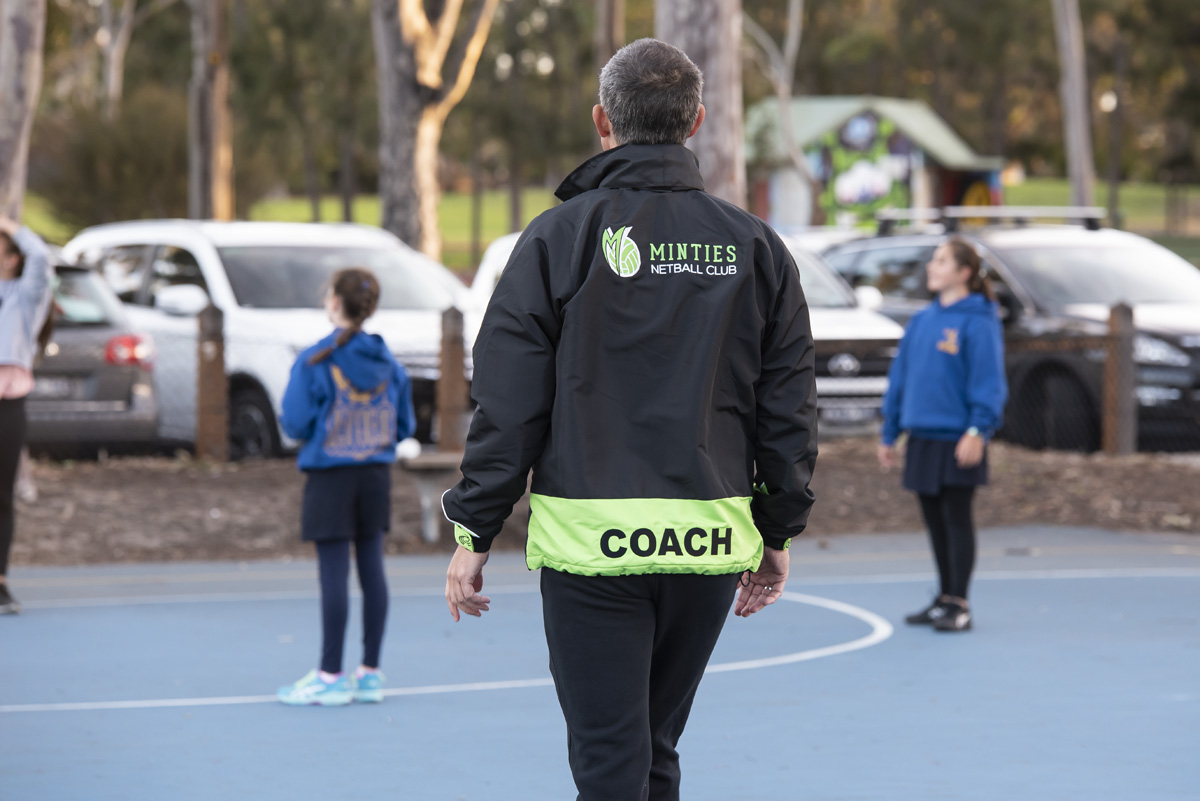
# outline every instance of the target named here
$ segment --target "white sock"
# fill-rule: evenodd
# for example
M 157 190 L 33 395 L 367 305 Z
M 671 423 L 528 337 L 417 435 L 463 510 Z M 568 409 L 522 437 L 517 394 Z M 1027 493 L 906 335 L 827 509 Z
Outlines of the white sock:
M 360 679 L 369 674 L 377 674 L 380 670 L 377 668 L 368 668 L 363 666 L 359 666 L 356 671 L 356 678 Z
M 337 682 L 342 674 L 340 673 L 328 673 L 322 670 L 323 671 L 319 671 L 319 677 L 325 684 L 333 684 Z

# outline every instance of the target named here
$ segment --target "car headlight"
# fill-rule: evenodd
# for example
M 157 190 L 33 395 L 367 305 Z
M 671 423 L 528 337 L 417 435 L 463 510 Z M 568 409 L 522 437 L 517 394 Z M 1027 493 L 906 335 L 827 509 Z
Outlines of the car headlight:
M 1191 363 L 1190 357 L 1182 350 L 1160 339 L 1143 335 L 1137 335 L 1134 341 L 1134 360 L 1140 364 L 1164 365 L 1178 367 L 1188 367 Z

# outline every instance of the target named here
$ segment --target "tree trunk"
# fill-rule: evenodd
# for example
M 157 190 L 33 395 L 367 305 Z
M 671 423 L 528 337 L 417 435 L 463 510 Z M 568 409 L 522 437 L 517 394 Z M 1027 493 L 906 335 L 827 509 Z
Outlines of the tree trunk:
M 380 154 L 379 190 L 382 218 L 380 224 L 412 247 L 419 248 L 421 241 L 421 228 L 414 171 L 417 127 L 422 110 L 416 79 L 415 52 L 402 38 L 397 0 L 372 0 L 372 32 L 375 49 L 379 88 Z
M 107 40 L 102 48 L 105 96 L 105 112 L 110 119 L 114 118 L 118 112 L 123 95 L 124 73 L 125 62 L 135 23 L 137 0 L 124 0 L 118 19 L 113 20 L 112 7 L 115 0 L 105 0 L 102 9 L 102 26 L 107 32 Z
M 1064 130 L 1064 144 L 1072 188 L 1071 201 L 1074 206 L 1091 206 L 1094 201 L 1094 171 L 1084 50 L 1078 0 L 1052 0 L 1060 71 L 1060 92 Z
M 192 15 L 192 75 L 189 87 L 189 216 L 194 219 L 232 220 L 234 215 L 232 129 L 228 103 L 229 85 L 228 42 L 225 22 L 226 0 L 190 0 Z
M 597 73 L 601 70 L 608 61 L 624 43 L 625 29 L 625 0 L 595 0 L 596 10 L 596 24 L 594 42 Z
M 20 220 L 25 191 L 30 132 L 41 88 L 42 74 L 42 57 L 46 12 L 45 0 L 0 0 L 0 123 L 0 214 Z
M 342 204 L 342 217 L 344 222 L 353 222 L 353 203 L 356 193 L 355 154 L 355 132 L 352 122 L 341 132 L 340 143 L 339 186 Z
M 470 22 L 459 26 L 462 2 L 441 3 L 432 20 L 428 8 L 421 0 L 372 0 L 372 23 L 379 77 L 381 140 L 380 195 L 383 227 L 432 258 L 440 258 L 441 242 L 438 226 L 438 146 L 447 115 L 465 94 L 484 46 L 499 0 L 480 0 Z M 456 31 L 461 27 L 466 35 L 456 50 L 449 75 L 443 75 Z
M 705 78 L 704 96 L 706 117 L 699 133 L 688 142 L 697 155 L 707 192 L 744 208 L 746 204 L 741 68 L 742 0 L 727 0 L 717 3 L 700 0 L 657 0 L 655 19 L 656 37 L 681 48 L 699 67 Z
M 340 124 L 340 153 L 338 182 L 342 203 L 342 217 L 344 222 L 353 222 L 353 203 L 356 192 L 356 172 L 355 163 L 356 147 L 357 99 L 354 89 L 359 77 L 351 67 L 355 54 L 355 41 L 348 31 L 344 34 L 346 43 L 342 50 L 342 71 L 346 81 L 343 87 L 342 110 Z M 348 21 L 354 20 L 354 0 L 343 0 L 342 13 Z
M 482 251 L 482 228 L 483 170 L 482 161 L 478 146 L 472 150 L 470 165 L 472 191 L 471 208 L 471 266 L 476 269 L 480 266 Z M 476 124 L 477 141 L 483 141 L 479 131 L 483 126 Z

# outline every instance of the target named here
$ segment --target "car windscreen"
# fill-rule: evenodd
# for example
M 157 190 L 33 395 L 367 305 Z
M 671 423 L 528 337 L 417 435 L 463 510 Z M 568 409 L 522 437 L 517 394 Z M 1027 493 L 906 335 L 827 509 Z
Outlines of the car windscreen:
M 790 249 L 799 271 L 801 282 L 809 307 L 834 308 L 848 308 L 855 305 L 854 296 L 838 277 L 815 256 L 801 249 Z
M 1001 252 L 1005 259 L 1016 271 L 1038 302 L 1056 310 L 1075 304 L 1096 304 L 1110 306 L 1123 302 L 1131 304 L 1162 303 L 1200 304 L 1200 270 L 1167 249 L 1151 243 L 1110 247 L 1055 246 L 1032 248 L 1005 248 Z
M 98 275 L 85 270 L 73 269 L 58 269 L 53 282 L 54 324 L 59 327 L 102 325 L 112 324 L 121 314 L 120 303 Z
M 333 276 L 339 270 L 352 267 L 368 269 L 376 275 L 381 287 L 379 310 L 443 310 L 454 304 L 452 293 L 431 271 L 431 266 L 397 248 L 286 246 L 271 245 L 227 247 L 218 249 L 239 306 L 268 309 L 299 308 L 320 308 Z

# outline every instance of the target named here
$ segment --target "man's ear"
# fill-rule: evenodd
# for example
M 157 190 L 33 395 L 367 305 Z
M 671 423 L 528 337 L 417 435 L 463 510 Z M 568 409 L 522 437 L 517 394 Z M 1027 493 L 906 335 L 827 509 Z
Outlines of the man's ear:
M 695 135 L 699 129 L 705 117 L 705 108 L 703 104 L 700 104 L 696 119 L 692 128 L 688 135 L 689 138 Z
M 600 146 L 607 150 L 617 145 L 617 141 L 612 138 L 612 121 L 608 119 L 608 115 L 600 104 L 596 103 L 592 108 L 592 121 L 596 127 L 596 131 L 600 136 Z

